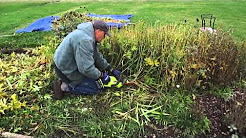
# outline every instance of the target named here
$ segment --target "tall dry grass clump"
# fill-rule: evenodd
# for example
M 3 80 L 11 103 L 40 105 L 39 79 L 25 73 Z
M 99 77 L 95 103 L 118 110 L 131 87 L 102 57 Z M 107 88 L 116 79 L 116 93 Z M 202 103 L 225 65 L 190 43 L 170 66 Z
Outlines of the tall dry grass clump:
M 220 30 L 213 34 L 206 32 L 201 32 L 197 29 L 184 26 L 178 26 L 174 25 L 170 26 L 164 26 L 157 24 L 150 26 L 143 22 L 139 22 L 134 26 L 130 26 L 120 30 L 112 29 L 113 37 L 103 42 L 102 48 L 108 61 L 118 68 L 125 71 L 132 79 L 136 79 L 161 90 L 172 88 L 179 86 L 188 90 L 194 89 L 205 89 L 212 85 L 225 85 L 232 84 L 233 81 L 241 77 L 245 78 L 245 42 L 236 43 L 228 33 L 224 33 Z

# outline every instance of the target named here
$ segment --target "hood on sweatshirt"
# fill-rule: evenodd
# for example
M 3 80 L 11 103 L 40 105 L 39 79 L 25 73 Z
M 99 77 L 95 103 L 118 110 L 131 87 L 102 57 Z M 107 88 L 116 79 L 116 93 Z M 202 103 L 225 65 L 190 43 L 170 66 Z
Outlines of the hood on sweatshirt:
M 90 22 L 84 22 L 86 23 L 82 23 L 77 26 L 77 30 L 82 31 L 83 32 L 83 36 L 85 36 L 95 39 L 95 34 L 93 26 L 94 25 Z
M 88 31 L 94 31 L 93 24 L 90 22 L 84 22 L 86 23 L 82 23 L 77 26 L 78 31 L 79 30 Z

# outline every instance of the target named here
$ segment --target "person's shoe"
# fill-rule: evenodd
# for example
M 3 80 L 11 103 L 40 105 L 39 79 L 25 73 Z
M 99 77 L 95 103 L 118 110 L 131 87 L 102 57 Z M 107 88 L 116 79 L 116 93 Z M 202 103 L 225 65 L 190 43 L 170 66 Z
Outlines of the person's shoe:
M 54 81 L 53 85 L 54 91 L 54 98 L 57 100 L 59 100 L 63 98 L 63 91 L 61 90 L 61 86 L 62 82 L 59 78 L 58 80 Z

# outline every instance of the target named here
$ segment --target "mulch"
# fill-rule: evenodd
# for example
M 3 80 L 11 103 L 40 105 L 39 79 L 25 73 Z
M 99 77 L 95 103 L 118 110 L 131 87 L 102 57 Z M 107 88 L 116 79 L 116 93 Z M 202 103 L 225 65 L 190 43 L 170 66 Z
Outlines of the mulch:
M 210 131 L 208 131 L 204 134 L 200 134 L 195 136 L 197 138 L 210 138 L 214 137 L 219 138 L 231 138 L 233 134 L 235 134 L 240 137 L 238 138 L 245 137 L 246 137 L 246 90 L 240 89 L 236 89 L 238 90 L 234 90 L 234 92 L 233 96 L 229 99 L 227 101 L 222 98 L 221 97 L 209 94 L 205 94 L 196 96 L 195 101 L 194 109 L 201 113 L 203 115 L 207 117 L 211 122 Z M 180 130 L 178 133 L 178 130 L 173 128 L 157 126 L 151 127 L 151 125 L 145 127 L 145 131 L 146 130 L 151 133 L 151 134 L 146 137 L 152 137 L 150 138 L 157 137 L 166 137 L 170 138 L 179 137 L 183 137 L 179 134 L 183 133 Z M 230 125 L 233 125 L 238 129 L 234 130 L 230 130 Z M 162 128 L 162 130 L 160 129 L 156 129 L 156 127 L 158 128 Z
M 213 137 L 230 137 L 234 134 L 236 134 L 240 137 L 242 137 L 246 136 L 246 123 L 245 125 L 246 119 L 246 91 L 242 89 L 236 89 L 238 90 L 234 90 L 234 93 L 232 97 L 226 101 L 220 97 L 212 95 L 208 95 L 198 96 L 196 100 L 196 106 L 203 111 L 203 113 L 211 122 L 210 132 L 208 132 L 200 137 L 206 137 L 204 138 Z M 230 130 L 230 126 L 231 126 L 233 125 L 238 129 L 236 130 Z

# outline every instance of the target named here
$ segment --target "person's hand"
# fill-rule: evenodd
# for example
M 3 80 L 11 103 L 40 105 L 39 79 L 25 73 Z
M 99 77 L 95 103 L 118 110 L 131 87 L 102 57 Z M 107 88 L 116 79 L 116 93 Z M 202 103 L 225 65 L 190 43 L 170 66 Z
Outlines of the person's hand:
M 118 70 L 114 69 L 109 65 L 106 69 L 106 70 L 109 74 L 110 75 L 114 76 L 117 80 L 119 80 L 121 76 L 121 72 Z
M 113 76 L 118 80 L 120 79 L 121 72 L 119 70 L 113 69 L 112 72 Z
M 104 74 L 102 71 L 101 77 L 100 77 L 103 83 L 104 84 L 108 84 L 110 82 L 110 78 L 108 74 L 105 72 Z

